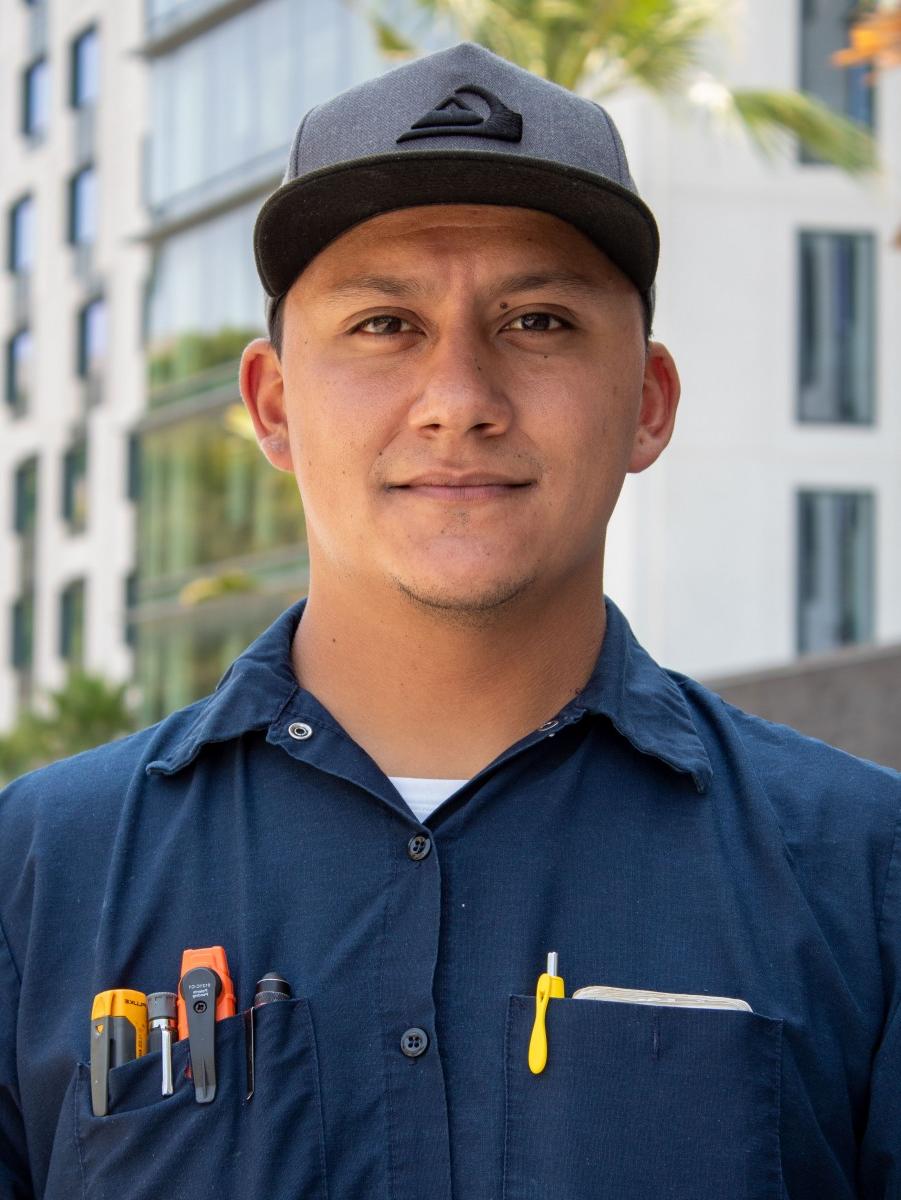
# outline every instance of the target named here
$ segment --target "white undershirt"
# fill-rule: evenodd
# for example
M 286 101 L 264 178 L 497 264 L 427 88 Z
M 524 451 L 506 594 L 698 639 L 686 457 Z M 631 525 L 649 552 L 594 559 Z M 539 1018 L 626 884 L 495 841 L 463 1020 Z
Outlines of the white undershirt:
M 443 779 L 400 777 L 389 777 L 391 782 L 421 823 L 442 803 L 468 781 L 464 779 Z

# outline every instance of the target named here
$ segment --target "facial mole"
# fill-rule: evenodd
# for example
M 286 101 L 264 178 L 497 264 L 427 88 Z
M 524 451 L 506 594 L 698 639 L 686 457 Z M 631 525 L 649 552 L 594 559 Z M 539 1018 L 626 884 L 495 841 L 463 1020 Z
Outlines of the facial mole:
M 508 309 L 510 305 L 506 302 L 501 301 L 503 302 L 500 302 L 500 308 L 502 311 Z

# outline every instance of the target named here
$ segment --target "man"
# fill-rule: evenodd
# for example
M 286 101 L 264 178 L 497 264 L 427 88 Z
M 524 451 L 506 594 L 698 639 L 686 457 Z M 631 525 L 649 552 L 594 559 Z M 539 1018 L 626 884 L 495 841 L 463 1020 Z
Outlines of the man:
M 680 385 L 670 353 L 650 339 L 657 228 L 631 182 L 619 138 L 604 111 L 469 44 L 403 66 L 312 111 L 297 133 L 284 184 L 262 207 L 254 240 L 273 333 L 245 349 L 240 384 L 265 456 L 298 479 L 310 541 L 310 597 L 287 611 L 227 672 L 215 694 L 144 732 L 21 779 L 0 804 L 3 1034 L 3 1196 L 260 1197 L 673 1200 L 831 1200 L 901 1196 L 899 776 L 731 708 L 693 681 L 655 665 L 602 590 L 605 531 L 625 475 L 651 466 L 671 437 Z M 183 948 L 224 946 L 240 1013 L 215 1024 L 215 1098 L 199 1103 L 212 1078 L 192 1036 L 174 1048 L 174 1094 L 161 1096 L 159 1051 L 104 1073 L 106 1115 L 96 1114 L 88 1049 L 104 1020 L 88 1021 L 93 994 L 115 988 L 175 991 Z M 275 967 L 293 991 L 243 1020 L 258 978 Z M 613 1000 L 573 996 L 582 987 L 620 989 Z

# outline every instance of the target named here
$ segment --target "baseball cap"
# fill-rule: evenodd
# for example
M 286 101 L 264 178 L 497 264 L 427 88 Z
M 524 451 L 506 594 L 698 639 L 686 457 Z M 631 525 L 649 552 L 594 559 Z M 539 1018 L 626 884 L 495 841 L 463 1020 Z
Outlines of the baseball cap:
M 488 204 L 522 207 L 549 213 L 573 225 L 592 240 L 634 284 L 644 300 L 650 328 L 659 245 L 655 218 L 636 192 L 618 131 L 603 107 L 537 76 L 472 43 L 463 43 L 405 64 L 350 89 L 308 111 L 295 134 L 282 185 L 265 200 L 253 229 L 256 265 L 272 311 L 303 270 L 322 249 L 353 226 L 387 211 L 431 204 Z

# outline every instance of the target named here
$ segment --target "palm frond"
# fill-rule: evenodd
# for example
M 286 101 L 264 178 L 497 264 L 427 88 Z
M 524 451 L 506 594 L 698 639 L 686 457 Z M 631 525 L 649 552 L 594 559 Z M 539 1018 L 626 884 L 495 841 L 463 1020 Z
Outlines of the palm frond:
M 414 43 L 386 20 L 376 15 L 370 15 L 370 22 L 374 32 L 377 46 L 379 51 L 388 58 L 405 59 L 416 56 L 417 48 Z
M 716 112 L 740 125 L 762 151 L 772 154 L 795 138 L 816 156 L 854 175 L 876 169 L 877 149 L 867 130 L 800 92 L 730 88 L 704 72 L 704 66 L 711 53 L 711 36 L 723 29 L 731 5 L 724 0 L 407 0 L 410 9 L 432 20 L 443 18 L 465 39 L 475 41 L 532 72 L 599 101 L 627 85 L 636 84 L 666 99 L 685 96 L 695 105 Z M 374 19 L 379 43 L 389 54 L 410 56 L 416 44 L 383 18 Z
M 875 171 L 878 165 L 877 149 L 873 138 L 863 126 L 835 113 L 819 102 L 804 94 L 787 91 L 733 90 L 730 95 L 735 111 L 745 130 L 763 151 L 770 153 L 783 147 L 787 135 L 796 138 L 814 155 L 852 175 Z

